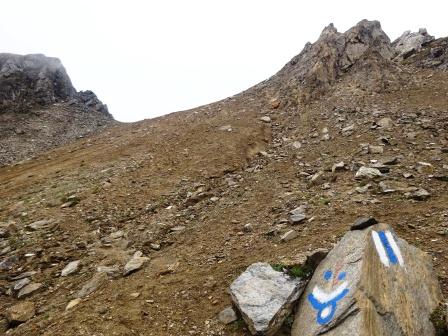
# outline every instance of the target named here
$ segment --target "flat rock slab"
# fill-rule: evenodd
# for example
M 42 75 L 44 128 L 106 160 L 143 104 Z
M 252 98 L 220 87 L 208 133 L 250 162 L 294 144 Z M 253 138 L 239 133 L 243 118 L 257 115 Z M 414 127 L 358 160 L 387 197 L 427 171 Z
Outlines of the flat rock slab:
M 24 298 L 30 296 L 34 293 L 41 289 L 43 285 L 42 283 L 30 283 L 21 289 L 17 295 L 17 298 Z
M 61 276 L 64 277 L 74 273 L 77 271 L 80 263 L 80 260 L 75 260 L 77 261 L 73 261 L 67 264 L 61 272 Z
M 281 326 L 284 320 L 291 311 L 293 305 L 300 296 L 304 289 L 306 282 L 300 278 L 293 278 L 284 273 L 276 271 L 267 263 L 255 263 L 248 267 L 230 286 L 230 293 L 235 304 L 241 313 L 252 334 L 257 335 L 274 335 Z
M 292 330 L 291 336 L 312 336 L 316 335 L 339 336 L 347 335 L 368 336 L 374 335 L 383 336 L 434 336 L 435 330 L 429 319 L 431 314 L 441 302 L 441 293 L 437 279 L 432 267 L 430 256 L 403 240 L 398 238 L 390 227 L 384 224 L 378 224 L 362 230 L 349 231 L 321 263 L 316 270 L 299 303 Z

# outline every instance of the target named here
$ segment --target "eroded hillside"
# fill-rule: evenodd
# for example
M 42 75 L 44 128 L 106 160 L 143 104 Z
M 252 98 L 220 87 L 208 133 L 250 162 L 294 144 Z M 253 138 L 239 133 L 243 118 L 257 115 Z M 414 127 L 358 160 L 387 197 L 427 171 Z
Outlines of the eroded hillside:
M 223 325 L 215 317 L 229 302 L 228 285 L 250 264 L 258 261 L 291 264 L 308 251 L 321 247 L 330 247 L 345 233 L 356 218 L 367 214 L 392 225 L 399 235 L 431 255 L 445 296 L 448 292 L 448 214 L 447 210 L 448 152 L 448 74 L 442 66 L 428 66 L 430 57 L 446 58 L 446 49 L 435 40 L 430 48 L 442 48 L 442 53 L 430 51 L 426 44 L 403 60 L 395 58 L 390 42 L 377 23 L 363 22 L 345 34 L 337 33 L 333 27 L 327 28 L 319 41 L 308 47 L 274 77 L 236 96 L 199 108 L 133 124 L 112 126 L 100 133 L 45 153 L 27 163 L 0 168 L 0 303 L 2 310 L 24 300 L 35 303 L 35 316 L 19 326 L 8 326 L 6 319 L 1 320 L 0 326 L 11 335 L 248 335 L 243 323 Z M 302 204 L 307 204 L 306 221 L 294 226 L 289 223 L 289 211 Z M 147 259 L 132 273 L 123 275 L 123 268 L 137 250 Z M 355 174 L 362 165 L 381 170 L 383 177 L 355 179 Z M 21 279 L 27 278 L 36 289 L 18 298 L 21 289 L 13 289 Z M 70 274 L 62 277 L 61 272 L 70 262 L 78 260 L 80 265 Z M 280 241 L 281 235 L 290 230 L 298 231 L 298 237 L 286 242 Z M 302 70 L 287 69 L 293 66 L 306 67 Z M 282 333 L 287 334 L 289 325 L 285 325 Z M 385 47 L 390 53 L 380 52 Z

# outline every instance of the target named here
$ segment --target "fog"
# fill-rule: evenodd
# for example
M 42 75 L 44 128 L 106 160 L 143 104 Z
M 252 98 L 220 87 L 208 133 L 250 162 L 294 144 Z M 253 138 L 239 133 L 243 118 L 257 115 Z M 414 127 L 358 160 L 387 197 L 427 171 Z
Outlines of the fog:
M 338 31 L 345 31 L 363 19 L 377 19 L 392 40 L 407 30 L 415 31 L 425 26 L 430 34 L 440 37 L 448 35 L 446 20 L 448 5 L 445 1 L 422 2 L 400 1 L 340 1 L 240 0 L 212 1 L 208 0 L 118 1 L 83 0 L 79 1 L 15 0 L 1 2 L 2 19 L 0 25 L 1 52 L 24 54 L 41 53 L 61 59 L 77 90 L 92 89 L 109 108 L 114 117 L 120 121 L 135 121 L 189 108 L 215 101 L 237 93 L 271 76 L 302 49 L 306 42 L 316 40 L 324 27 L 333 21 Z

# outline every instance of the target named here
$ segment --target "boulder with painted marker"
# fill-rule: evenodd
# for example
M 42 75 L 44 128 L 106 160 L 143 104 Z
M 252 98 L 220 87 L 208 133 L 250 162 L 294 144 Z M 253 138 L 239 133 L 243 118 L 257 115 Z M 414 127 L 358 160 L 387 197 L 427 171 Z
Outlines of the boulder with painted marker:
M 441 293 L 437 278 L 433 270 L 430 256 L 399 238 L 389 226 L 384 224 L 377 224 L 362 230 L 356 230 L 348 232 L 317 268 L 298 304 L 291 335 L 296 336 L 306 335 L 311 336 L 324 334 L 328 336 L 358 335 L 360 336 L 379 335 L 435 336 L 436 332 L 430 320 L 430 316 L 442 300 Z

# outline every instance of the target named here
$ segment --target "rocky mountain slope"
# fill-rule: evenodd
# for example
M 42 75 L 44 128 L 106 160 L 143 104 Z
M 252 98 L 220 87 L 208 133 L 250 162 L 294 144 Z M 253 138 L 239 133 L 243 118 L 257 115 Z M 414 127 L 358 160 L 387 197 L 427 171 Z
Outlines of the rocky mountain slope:
M 404 54 L 393 47 L 404 43 L 392 43 L 377 22 L 363 21 L 347 32 L 340 33 L 331 25 L 325 28 L 317 42 L 310 44 L 273 77 L 236 96 L 191 110 L 126 125 L 113 125 L 102 132 L 49 151 L 23 164 L 0 168 L 0 314 L 0 328 L 10 335 L 248 335 L 248 330 L 240 320 L 225 326 L 216 315 L 231 303 L 228 287 L 251 263 L 258 262 L 291 265 L 316 248 L 331 248 L 360 216 L 373 216 L 381 222 L 390 224 L 398 235 L 430 254 L 444 295 L 448 295 L 448 187 L 448 71 L 448 51 L 446 39 L 418 42 Z M 305 219 L 292 221 L 290 211 L 303 205 Z M 22 321 L 11 322 L 12 310 L 20 308 Z M 292 322 L 289 318 L 278 335 L 288 335 Z
M 113 119 L 109 113 L 106 105 L 102 104 L 92 91 L 77 92 L 59 59 L 37 54 L 30 55 L 0 54 L 0 166 L 29 158 L 43 151 L 47 150 L 88 134 L 111 123 Z

